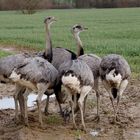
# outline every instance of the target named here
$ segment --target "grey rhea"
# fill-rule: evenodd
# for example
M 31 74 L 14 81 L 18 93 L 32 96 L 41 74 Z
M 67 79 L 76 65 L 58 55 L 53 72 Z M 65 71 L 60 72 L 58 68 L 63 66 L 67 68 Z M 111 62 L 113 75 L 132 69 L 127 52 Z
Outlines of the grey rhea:
M 50 25 L 55 21 L 56 21 L 54 17 L 48 16 L 50 17 L 46 17 L 44 21 L 45 25 L 46 33 L 46 47 L 44 52 L 39 53 L 35 53 L 34 56 L 38 56 L 43 58 L 49 61 L 50 62 L 52 62 L 55 67 L 58 68 L 59 64 L 60 63 L 61 63 L 68 59 L 72 59 L 73 56 L 74 58 L 74 54 L 71 53 L 73 52 L 67 51 L 68 50 L 62 48 L 58 48 L 52 49 L 52 45 L 50 29 Z M 55 93 L 57 100 L 58 101 L 61 113 L 62 113 L 61 108 L 60 102 L 61 104 L 63 101 L 63 94 L 61 92 L 60 84 L 56 84 L 58 85 L 54 86 L 54 89 L 49 91 L 50 92 L 46 91 L 45 90 L 45 94 L 48 96 L 46 102 L 45 113 L 48 114 L 49 97 L 54 93 Z M 18 106 L 17 101 L 16 101 L 18 96 L 20 96 L 20 98 L 18 98 L 20 104 L 24 103 L 23 102 L 22 95 L 24 93 L 17 94 L 17 91 L 24 88 L 21 85 L 17 84 L 16 83 L 17 87 L 16 85 L 15 102 L 16 110 L 15 112 L 16 120 L 18 120 Z M 23 104 L 22 106 L 21 104 L 20 107 L 24 108 Z M 63 57 L 62 54 L 65 54 Z M 24 114 L 23 112 L 21 115 Z M 59 59 L 60 58 L 62 59 Z
M 47 90 L 48 92 L 57 84 L 58 80 L 58 72 L 54 66 L 50 63 L 44 59 L 40 57 L 30 57 L 26 59 L 25 59 L 22 65 L 19 67 L 13 70 L 11 76 L 10 74 L 10 79 L 12 80 L 19 85 L 26 87 L 26 90 L 24 94 L 23 93 L 24 98 L 25 110 L 25 123 L 28 125 L 27 105 L 27 98 L 28 94 L 32 91 L 36 92 L 38 94 L 37 99 L 37 103 L 39 114 L 39 121 L 42 127 L 43 125 L 41 111 L 41 100 L 43 95 Z
M 0 59 L 0 81 L 4 83 L 10 83 L 8 82 L 12 83 L 12 82 L 9 78 L 9 77 L 14 69 L 18 67 L 22 64 L 25 59 L 31 57 L 29 54 L 25 53 L 21 54 L 12 55 L 7 57 L 5 57 Z M 23 97 L 21 96 L 20 95 L 21 92 L 22 94 L 25 90 L 25 88 L 21 87 L 20 86 L 16 84 L 16 91 L 14 92 L 20 96 L 16 97 L 14 94 L 15 108 L 16 106 L 17 108 L 16 103 L 17 98 L 19 99 L 20 109 L 22 113 L 21 112 L 21 117 L 24 118 L 24 110 Z M 18 110 L 16 108 L 16 115 L 15 115 L 17 119 Z
M 28 95 L 27 93 L 28 89 L 29 89 L 27 84 L 25 85 L 21 82 L 20 84 L 19 80 L 17 83 L 14 79 L 14 82 L 19 86 L 16 86 L 15 98 L 15 108 L 16 106 L 15 113 L 16 119 L 18 119 L 18 107 L 17 98 L 19 95 L 21 99 L 22 96 L 21 95 L 23 94 L 26 101 L 27 96 L 26 98 L 27 94 Z M 47 64 L 47 60 L 46 60 L 47 58 L 49 62 L 50 61 L 52 60 L 52 49 L 50 45 L 48 45 L 48 49 L 46 46 L 45 56 L 47 57 L 41 58 L 42 57 L 44 56 L 40 56 L 41 55 L 39 54 L 34 54 L 30 55 L 29 59 L 27 60 L 31 60 L 30 61 L 35 59 L 37 56 L 37 59 L 39 55 L 41 60 L 42 59 L 44 59 L 44 62 L 45 60 Z M 48 28 L 47 29 L 49 33 L 50 26 L 55 20 L 55 18 L 53 17 L 47 17 L 45 20 L 45 24 L 46 23 Z M 27 117 L 27 105 L 26 103 L 25 106 L 26 107 L 24 112 L 26 113 L 25 115 L 24 113 L 25 119 L 26 122 L 24 123 L 28 124 Z M 28 88 L 27 89 L 24 94 L 20 92 L 20 93 L 16 91 L 19 91 L 20 88 L 24 88 L 24 89 Z M 12 72 L 11 70 L 12 73 L 10 77 L 11 80 L 12 78 L 13 77 L 15 73 L 14 73 L 15 71 Z M 49 94 L 53 92 L 52 89 L 50 93 L 50 90 L 48 93 L 47 89 L 44 93 L 45 93 Z M 19 64 L 22 65 L 23 68 L 25 61 L 23 63 L 23 61 Z M 30 73 L 31 74 L 30 77 L 31 75 L 30 79 L 35 77 L 35 75 L 33 75 Z M 24 101 L 20 99 L 19 99 L 19 103 L 22 104 L 20 103 Z M 15 67 L 15 69 L 17 69 L 21 67 L 19 66 L 20 67 Z M 48 44 L 51 43 L 51 40 L 47 40 L 50 41 Z M 36 67 L 37 63 L 36 63 L 32 63 L 35 64 Z M 28 71 L 27 75 L 27 77 L 29 73 Z M 30 66 L 31 70 L 33 69 Z M 49 37 L 48 35 L 47 37 Z M 25 68 L 27 68 L 26 66 Z M 29 70 L 28 68 L 27 70 Z M 31 66 L 31 63 L 30 64 Z M 40 66 L 41 68 L 41 65 Z M 23 77 L 23 74 L 22 75 Z
M 9 79 L 10 81 L 9 77 L 11 73 L 14 69 L 15 68 L 19 66 L 20 66 L 24 59 L 30 57 L 30 55 L 25 53 L 24 55 L 24 53 L 22 54 L 12 55 L 7 57 L 1 58 L 0 61 L 0 81 L 6 83 L 6 82 L 10 82 Z
M 94 61 L 89 61 L 89 58 L 91 58 L 89 54 L 88 58 L 87 55 L 84 55 L 84 56 L 80 58 L 84 53 L 84 50 L 82 46 L 82 43 L 79 36 L 80 32 L 81 32 L 88 29 L 80 25 L 77 24 L 73 26 L 72 31 L 73 34 L 77 44 L 77 59 L 69 61 L 60 65 L 59 70 L 61 76 L 62 74 L 62 82 L 67 91 L 69 96 L 69 100 L 72 111 L 73 124 L 76 129 L 77 127 L 75 121 L 75 117 L 74 113 L 75 113 L 74 109 L 78 100 L 78 107 L 80 108 L 82 125 L 84 130 L 86 130 L 85 124 L 84 121 L 85 103 L 86 98 L 89 93 L 92 92 L 92 91 L 94 87 L 94 75 L 91 68 L 94 67 L 94 65 L 91 66 L 89 63 Z M 99 68 L 94 68 L 92 69 L 98 69 L 98 71 L 96 74 L 97 78 L 99 75 Z M 98 61 L 99 57 L 97 57 L 94 60 Z M 72 98 L 74 95 L 74 101 Z M 78 99 L 77 96 L 78 94 L 79 98 Z M 90 55 L 93 56 L 94 58 L 94 55 Z M 76 98 L 76 102 L 75 99 L 76 97 L 77 99 Z M 98 66 L 99 67 L 99 63 Z
M 52 56 L 53 56 L 51 60 L 50 61 L 54 67 L 58 70 L 60 65 L 65 62 L 69 61 L 70 60 L 76 59 L 76 54 L 69 50 L 61 47 L 52 48 L 52 44 L 50 29 L 48 25 L 47 19 L 49 18 L 46 18 L 44 22 L 45 23 L 46 35 L 46 47 L 44 52 L 42 52 L 38 53 L 38 56 L 42 57 L 48 60 L 49 56 L 48 53 L 48 49 L 50 50 L 52 49 Z M 65 98 L 64 94 L 61 91 L 61 79 L 58 84 L 55 88 L 54 91 L 58 102 L 60 107 L 61 112 L 62 114 L 61 106 L 60 104 L 64 102 Z M 44 113 L 47 114 L 48 112 L 49 98 L 50 94 L 46 92 L 44 93 L 48 96 Z M 51 18 L 53 17 L 48 17 Z
M 11 82 L 11 80 L 9 78 L 10 75 L 14 69 L 20 67 L 18 66 L 23 65 L 24 58 L 35 57 L 39 56 L 45 59 L 48 59 L 48 61 L 52 61 L 52 50 L 51 45 L 50 34 L 49 29 L 50 31 L 50 26 L 55 20 L 55 18 L 53 17 L 47 17 L 45 18 L 45 22 L 47 33 L 46 37 L 47 39 L 46 43 L 49 45 L 46 45 L 45 55 L 40 55 L 40 53 L 30 54 L 21 54 L 13 55 L 3 58 L 0 59 L 0 81 L 3 82 Z M 18 119 L 18 105 L 17 100 L 19 100 L 20 108 L 22 113 L 21 114 L 21 115 L 24 119 L 24 107 L 23 96 L 22 96 L 26 88 L 24 87 L 26 86 L 22 86 L 16 83 L 16 88 L 14 96 L 15 104 L 15 116 L 17 121 Z M 50 92 L 46 92 L 48 91 L 44 92 L 49 96 Z M 54 93 L 54 91 L 53 91 L 50 93 Z M 58 97 L 60 96 L 58 95 L 57 95 Z M 60 97 L 59 100 L 61 99 Z M 47 109 L 47 104 L 46 107 Z
M 114 111 L 115 122 L 117 120 L 117 116 L 118 108 L 120 100 L 121 97 L 123 93 L 127 86 L 129 77 L 130 77 L 131 73 L 130 67 L 126 60 L 122 56 L 115 54 L 111 54 L 102 58 L 102 60 L 100 66 L 100 72 L 101 78 L 103 82 L 105 88 L 109 94 L 110 98 Z M 114 99 L 117 99 L 117 103 L 116 108 L 114 105 Z
M 97 101 L 97 119 L 99 119 L 99 99 L 100 95 L 99 90 L 99 76 L 100 78 L 99 71 L 100 64 L 101 62 L 101 58 L 94 54 L 84 54 L 84 51 L 82 42 L 79 36 L 79 33 L 86 30 L 88 28 L 86 28 L 81 25 L 77 24 L 78 25 L 74 25 L 72 29 L 72 33 L 76 41 L 77 45 L 77 55 L 78 59 L 83 60 L 91 69 L 94 76 L 94 89 L 96 93 Z
M 80 109 L 82 125 L 84 130 L 86 130 L 85 124 L 84 121 L 84 115 L 83 111 L 84 103 L 85 99 L 90 92 L 92 92 L 92 90 L 94 83 L 94 78 L 91 70 L 87 64 L 83 61 L 78 59 L 74 60 L 72 60 L 66 63 L 64 63 L 61 65 L 59 70 L 62 74 L 62 81 L 63 85 L 68 93 L 68 98 L 71 108 L 72 112 L 72 116 L 74 128 L 77 128 L 75 120 L 74 110 L 75 104 L 72 98 L 72 96 L 77 96 L 77 94 L 80 96 L 78 100 L 78 105 Z

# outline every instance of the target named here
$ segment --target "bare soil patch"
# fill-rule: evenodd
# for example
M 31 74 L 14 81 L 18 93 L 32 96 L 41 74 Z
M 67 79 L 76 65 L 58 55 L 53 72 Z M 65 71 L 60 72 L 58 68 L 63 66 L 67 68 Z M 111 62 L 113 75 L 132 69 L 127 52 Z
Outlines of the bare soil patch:
M 33 53 L 37 51 L 37 49 L 30 48 L 28 47 L 18 46 L 18 47 L 13 45 L 9 46 L 11 45 L 0 45 L 0 50 L 3 51 L 11 53 L 28 53 L 26 52 L 30 53 L 28 52 Z

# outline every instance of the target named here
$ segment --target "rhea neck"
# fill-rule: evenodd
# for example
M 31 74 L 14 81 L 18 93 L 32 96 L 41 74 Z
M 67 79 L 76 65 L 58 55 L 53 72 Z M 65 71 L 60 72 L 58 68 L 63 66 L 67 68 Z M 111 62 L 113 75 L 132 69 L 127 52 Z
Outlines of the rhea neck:
M 84 51 L 82 42 L 79 36 L 79 33 L 73 33 L 75 39 L 77 44 L 77 57 L 78 57 L 84 54 Z
M 45 59 L 46 59 L 50 62 L 51 62 L 53 57 L 52 48 L 52 44 L 50 30 L 50 25 L 46 24 L 45 27 L 46 25 L 46 46 L 44 55 Z

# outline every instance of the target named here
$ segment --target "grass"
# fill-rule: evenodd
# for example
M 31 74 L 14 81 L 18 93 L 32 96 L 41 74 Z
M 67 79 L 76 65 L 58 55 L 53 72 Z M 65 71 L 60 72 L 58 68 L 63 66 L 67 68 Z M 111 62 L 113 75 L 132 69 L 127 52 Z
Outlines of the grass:
M 3 51 L 0 51 L 0 58 L 5 57 L 12 54 L 12 53 L 7 52 Z
M 51 30 L 52 34 L 53 46 L 61 46 L 67 48 L 71 50 L 76 51 L 76 46 L 70 31 L 70 29 L 74 24 L 79 23 L 85 25 L 89 30 L 80 34 L 81 38 L 83 42 L 85 51 L 87 53 L 94 53 L 100 56 L 103 56 L 112 53 L 116 53 L 124 56 L 128 61 L 131 66 L 133 73 L 140 73 L 140 13 L 140 8 L 123 8 L 121 9 L 86 9 L 80 10 L 82 9 L 62 10 L 49 10 L 39 11 L 32 15 L 24 15 L 19 12 L 15 11 L 6 11 L 0 12 L 0 44 L 7 44 L 35 48 L 38 50 L 42 50 L 45 46 L 45 33 L 43 21 L 46 16 L 50 15 L 55 16 L 58 20 L 53 26 Z
M 57 123 L 57 125 L 62 124 L 63 121 L 62 118 L 59 117 L 55 115 L 50 115 L 52 116 L 47 116 L 47 118 L 45 120 L 46 124 L 56 125 Z

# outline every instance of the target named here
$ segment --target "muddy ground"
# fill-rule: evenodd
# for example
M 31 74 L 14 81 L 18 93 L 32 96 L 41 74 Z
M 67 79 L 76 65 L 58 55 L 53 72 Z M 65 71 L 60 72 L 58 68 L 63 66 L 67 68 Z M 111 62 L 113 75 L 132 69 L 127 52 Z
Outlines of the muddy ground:
M 115 124 L 112 123 L 113 117 L 113 111 L 110 100 L 107 93 L 102 86 L 100 87 L 101 93 L 101 101 L 100 114 L 101 118 L 98 124 L 94 119 L 96 115 L 96 100 L 95 93 L 89 95 L 86 108 L 86 115 L 85 119 L 87 130 L 87 134 L 79 130 L 72 130 L 72 121 L 66 124 L 64 122 L 59 113 L 59 109 L 57 104 L 54 98 L 52 98 L 50 103 L 49 110 L 50 114 L 47 116 L 43 115 L 44 129 L 41 128 L 38 122 L 38 118 L 37 109 L 30 111 L 28 111 L 29 115 L 29 126 L 27 127 L 22 124 L 22 122 L 16 123 L 14 119 L 14 109 L 6 109 L 0 110 L 0 140 L 140 140 L 140 78 L 131 78 L 128 86 L 124 93 L 120 103 L 119 110 L 119 116 L 120 120 L 119 123 Z M 14 92 L 14 85 L 9 85 L 0 84 L 0 98 L 7 96 L 12 96 Z M 78 114 L 76 121 L 79 128 L 81 127 L 80 116 Z M 45 101 L 43 101 L 42 106 L 42 111 L 45 104 Z M 91 131 L 92 133 L 94 135 L 91 135 Z

